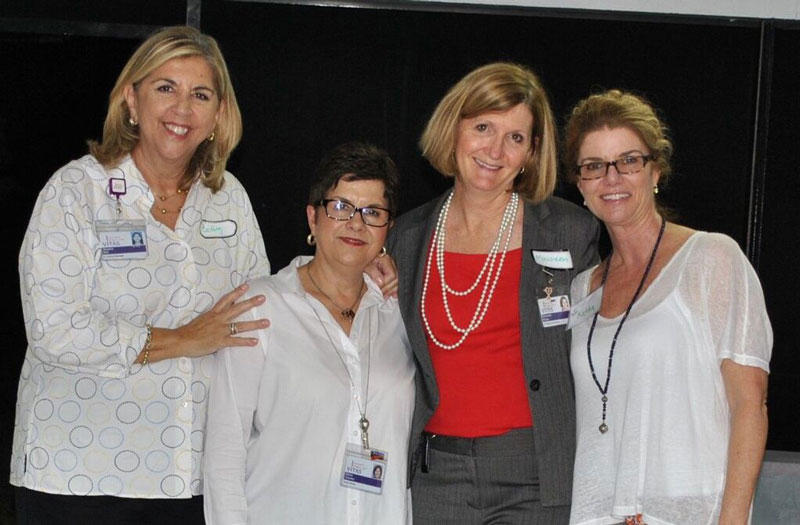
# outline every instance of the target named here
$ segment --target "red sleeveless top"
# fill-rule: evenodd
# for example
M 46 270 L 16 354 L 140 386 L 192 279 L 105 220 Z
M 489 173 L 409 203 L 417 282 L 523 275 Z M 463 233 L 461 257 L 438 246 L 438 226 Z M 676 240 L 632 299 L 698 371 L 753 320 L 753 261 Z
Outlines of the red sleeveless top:
M 431 433 L 462 437 L 479 437 L 499 435 L 513 429 L 533 426 L 522 361 L 519 307 L 519 295 L 522 249 L 508 251 L 488 310 L 477 330 L 469 334 L 464 342 L 454 350 L 446 350 L 435 344 L 426 330 L 426 336 L 440 395 L 440 401 L 425 430 Z M 426 315 L 436 338 L 444 344 L 455 344 L 462 335 L 451 327 L 444 309 L 439 272 L 434 261 L 431 266 L 427 294 L 422 299 L 425 303 Z M 465 254 L 445 252 L 446 279 L 449 286 L 457 291 L 465 290 L 473 283 L 486 259 L 486 254 Z M 486 274 L 476 289 L 467 296 L 447 295 L 452 316 L 458 326 L 464 328 L 469 325 L 482 291 Z M 494 262 L 496 271 L 501 253 Z

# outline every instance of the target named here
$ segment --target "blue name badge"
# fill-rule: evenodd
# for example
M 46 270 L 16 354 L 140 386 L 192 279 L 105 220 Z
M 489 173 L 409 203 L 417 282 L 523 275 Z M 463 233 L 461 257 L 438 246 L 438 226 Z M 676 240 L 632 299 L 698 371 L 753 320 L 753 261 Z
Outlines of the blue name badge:
M 375 449 L 364 449 L 359 445 L 348 443 L 345 450 L 340 481 L 340 486 L 380 495 L 385 477 L 388 458 L 388 453 Z
M 95 221 L 95 231 L 101 245 L 101 260 L 130 259 L 143 259 L 147 257 L 148 253 L 146 229 L 146 223 L 142 220 L 110 220 L 106 221 Z

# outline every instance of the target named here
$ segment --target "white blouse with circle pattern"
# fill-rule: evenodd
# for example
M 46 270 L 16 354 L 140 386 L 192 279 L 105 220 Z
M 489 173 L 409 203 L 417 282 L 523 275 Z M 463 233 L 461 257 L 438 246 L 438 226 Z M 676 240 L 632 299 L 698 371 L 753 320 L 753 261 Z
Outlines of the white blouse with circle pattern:
M 11 466 L 11 484 L 43 492 L 72 495 L 107 495 L 144 498 L 185 498 L 202 493 L 202 459 L 208 387 L 214 361 L 213 356 L 165 360 L 143 366 L 133 363 L 145 342 L 145 322 L 161 328 L 177 328 L 209 309 L 221 296 L 245 281 L 269 275 L 269 265 L 261 233 L 249 199 L 238 179 L 225 172 L 225 186 L 215 194 L 197 181 L 191 188 L 174 231 L 156 221 L 150 212 L 155 198 L 130 157 L 108 171 L 89 154 L 58 169 L 39 194 L 19 257 L 22 302 L 28 345 L 19 384 Z M 95 221 L 120 219 L 145 221 L 148 252 L 146 259 L 103 261 Z M 115 199 L 108 192 L 109 177 L 125 178 L 128 190 L 120 199 L 121 215 L 117 215 Z M 223 229 L 209 227 L 226 223 Z

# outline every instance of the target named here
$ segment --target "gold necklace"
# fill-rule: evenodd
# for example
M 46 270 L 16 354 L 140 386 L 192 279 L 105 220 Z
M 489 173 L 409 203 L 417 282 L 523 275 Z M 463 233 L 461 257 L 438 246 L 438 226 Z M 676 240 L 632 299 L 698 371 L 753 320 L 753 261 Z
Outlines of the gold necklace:
M 156 195 L 161 202 L 163 202 L 172 198 L 178 195 L 185 193 L 185 190 L 178 188 L 176 192 L 170 195 L 160 195 L 156 194 Z
M 338 309 L 340 310 L 340 317 L 351 324 L 355 316 L 355 312 L 354 309 L 360 300 L 364 290 L 365 284 L 363 278 L 360 290 L 353 304 L 348 308 L 344 308 L 334 301 L 329 295 L 324 292 L 314 279 L 310 271 L 310 266 L 307 266 L 306 268 L 310 281 L 319 292 L 331 303 Z
M 155 194 L 159 201 L 162 203 L 173 198 L 173 197 L 181 195 L 184 196 L 184 203 L 185 201 L 185 197 L 188 191 L 183 189 L 179 188 L 176 192 L 169 196 Z M 163 215 L 167 214 L 178 213 L 182 210 L 183 204 L 179 205 L 177 209 L 173 210 L 169 210 L 166 208 L 161 206 L 154 202 L 153 207 Z

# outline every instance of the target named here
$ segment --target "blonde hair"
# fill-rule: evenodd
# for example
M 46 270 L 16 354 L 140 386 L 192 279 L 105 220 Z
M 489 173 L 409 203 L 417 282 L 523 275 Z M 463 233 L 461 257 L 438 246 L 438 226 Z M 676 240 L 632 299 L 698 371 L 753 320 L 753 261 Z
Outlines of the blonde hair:
M 524 198 L 534 203 L 542 201 L 553 193 L 557 178 L 557 129 L 547 95 L 539 79 L 530 69 L 518 64 L 498 62 L 485 65 L 470 72 L 451 88 L 435 109 L 419 141 L 423 156 L 443 175 L 453 177 L 457 172 L 457 165 L 453 154 L 458 136 L 458 125 L 462 119 L 471 118 L 487 112 L 508 110 L 523 103 L 530 111 L 533 117 L 533 125 L 531 145 L 534 150 L 524 164 L 524 172 L 515 178 L 513 186 Z
M 107 168 L 116 166 L 124 156 L 133 150 L 139 139 L 139 128 L 129 123 L 130 112 L 124 97 L 124 90 L 129 84 L 136 88 L 142 80 L 170 60 L 178 58 L 201 57 L 205 59 L 213 74 L 215 91 L 218 95 L 221 110 L 214 131 L 214 140 L 201 142 L 191 159 L 181 182 L 181 187 L 188 187 L 198 175 L 204 184 L 214 192 L 223 187 L 225 167 L 229 156 L 240 140 L 242 132 L 241 115 L 225 61 L 215 40 L 193 28 L 185 26 L 175 26 L 160 30 L 143 42 L 130 58 L 120 74 L 110 94 L 108 110 L 104 124 L 102 142 L 89 141 L 90 153 Z
M 578 179 L 577 166 L 580 148 L 585 137 L 590 132 L 605 128 L 611 129 L 625 127 L 637 133 L 655 158 L 653 160 L 660 172 L 659 185 L 666 184 L 671 172 L 670 160 L 673 152 L 673 145 L 669 137 L 669 132 L 667 127 L 658 116 L 655 109 L 644 97 L 620 90 L 612 89 L 587 97 L 576 104 L 572 110 L 565 129 L 565 142 L 563 150 L 563 163 L 571 181 L 576 183 Z

